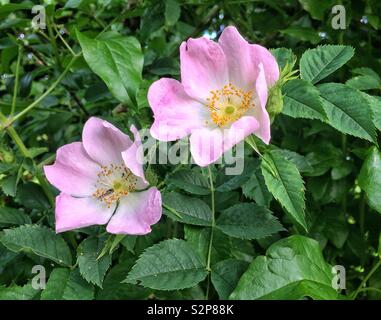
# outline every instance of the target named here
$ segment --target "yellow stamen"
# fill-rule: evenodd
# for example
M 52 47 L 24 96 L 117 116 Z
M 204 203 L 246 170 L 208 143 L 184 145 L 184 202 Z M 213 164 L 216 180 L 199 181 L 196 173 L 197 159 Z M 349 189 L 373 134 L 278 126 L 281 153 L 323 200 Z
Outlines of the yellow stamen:
M 211 114 L 211 119 L 217 126 L 222 127 L 228 125 L 242 117 L 249 109 L 251 107 L 255 107 L 253 100 L 253 91 L 251 90 L 245 92 L 242 90 L 237 88 L 231 83 L 230 83 L 219 90 L 214 90 L 210 91 L 210 95 L 207 99 L 208 105 L 207 105 L 210 110 Z

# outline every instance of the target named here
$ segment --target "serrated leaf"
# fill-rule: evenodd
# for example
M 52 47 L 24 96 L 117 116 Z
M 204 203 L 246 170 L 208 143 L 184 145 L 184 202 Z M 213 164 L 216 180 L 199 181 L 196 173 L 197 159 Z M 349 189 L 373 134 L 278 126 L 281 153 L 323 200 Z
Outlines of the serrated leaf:
M 0 240 L 4 246 L 5 246 L 10 250 L 16 252 L 31 252 L 37 255 L 51 260 L 62 265 L 70 266 L 72 262 L 72 257 L 68 246 L 61 236 L 55 234 L 52 230 L 45 227 L 34 225 L 25 225 L 11 229 L 5 229 L 0 236 Z
M 14 197 L 16 193 L 17 189 L 17 181 L 18 183 L 17 175 L 10 175 L 6 177 L 2 179 L 1 178 L 0 185 L 5 195 L 11 196 Z
M 381 153 L 376 147 L 372 147 L 369 152 L 364 162 L 362 167 L 358 178 L 359 186 L 365 191 L 369 205 L 374 209 L 380 213 L 381 213 Z
M 240 277 L 247 268 L 248 267 L 248 263 L 244 261 L 232 259 L 228 259 L 219 262 L 212 267 L 211 279 L 212 283 L 218 294 L 220 299 L 227 299 L 236 286 Z
M 130 105 L 134 100 L 140 84 L 143 65 L 143 56 L 140 45 L 137 39 L 133 37 L 113 37 L 103 40 L 91 39 L 77 31 L 77 36 L 83 51 L 84 58 L 94 73 L 96 73 L 105 83 L 113 95 L 120 101 L 125 104 Z
M 323 46 L 319 46 L 316 48 L 305 51 L 301 58 L 300 63 L 300 74 L 301 78 L 310 82 L 313 84 L 318 82 L 326 77 L 344 65 L 347 61 L 351 59 L 354 54 L 354 50 L 351 46 L 335 45 L 325 45 Z
M 177 290 L 192 287 L 205 279 L 207 272 L 203 263 L 198 255 L 186 241 L 175 239 L 169 239 L 161 242 L 145 250 L 128 275 L 125 282 L 134 284 L 138 283 L 145 287 L 161 290 Z
M 367 100 L 371 108 L 373 115 L 373 121 L 376 128 L 380 131 L 381 131 L 381 97 L 368 95 L 369 94 L 362 93 L 362 94 Z
M 181 189 L 182 189 L 192 194 L 201 195 L 206 195 L 210 193 L 210 190 L 207 178 L 202 175 L 200 171 L 192 170 L 180 170 L 170 175 L 168 179 L 168 183 L 170 183 Z
M 34 298 L 39 292 L 39 290 L 34 289 L 30 283 L 27 284 L 23 286 L 12 285 L 11 287 L 0 286 L 0 300 L 30 300 Z
M 206 203 L 199 199 L 183 195 L 176 192 L 171 192 L 162 194 L 164 207 L 164 213 L 169 216 L 173 219 L 184 223 L 197 225 L 204 226 L 210 226 L 212 219 L 212 213 L 210 209 Z
M 334 83 L 328 83 L 319 86 L 318 88 L 321 94 L 323 106 L 327 115 L 329 124 L 336 129 L 346 134 L 349 134 L 359 138 L 365 139 L 376 144 L 377 142 L 376 133 L 372 117 L 372 111 L 367 100 L 364 97 L 361 92 L 342 84 Z
M 227 235 L 238 238 L 251 240 L 264 238 L 280 231 L 284 230 L 282 226 L 279 222 L 276 217 L 273 216 L 269 210 L 264 207 L 259 206 L 252 203 L 239 203 L 230 208 L 223 211 L 216 221 L 216 226 Z
M 78 269 L 71 270 L 66 268 L 55 268 L 51 273 L 48 280 L 46 287 L 41 294 L 41 300 L 92 300 L 94 296 L 94 286 L 85 281 L 80 275 Z
M 0 225 L 4 224 L 5 225 L 15 225 L 30 224 L 31 220 L 29 216 L 19 209 L 16 209 L 7 207 L 4 207 L 0 208 Z
M 230 299 L 264 299 L 268 300 L 285 299 L 300 299 L 304 297 L 310 297 L 314 299 L 337 299 L 339 295 L 332 285 L 333 274 L 331 272 L 331 268 L 325 261 L 321 252 L 318 241 L 299 235 L 295 235 L 288 238 L 283 239 L 270 246 L 265 256 L 259 256 L 252 262 L 248 269 L 242 276 L 236 288 L 230 296 Z
M 97 292 L 96 299 L 99 300 L 120 300 L 143 299 L 147 299 L 152 292 L 152 290 L 136 285 L 126 283 L 122 283 L 131 268 L 132 264 L 129 260 L 127 261 L 123 261 L 111 269 L 108 273 L 103 283 L 103 288 Z
M 82 243 L 78 246 L 77 253 L 78 257 L 77 259 L 81 275 L 89 282 L 97 285 L 102 288 L 102 283 L 105 275 L 107 271 L 111 264 L 111 256 L 108 254 L 103 255 L 102 257 L 98 259 L 106 240 L 105 237 L 98 237 L 90 237 L 81 242 Z
M 303 180 L 297 168 L 293 163 L 286 159 L 276 150 L 272 150 L 264 155 L 261 165 L 262 172 L 268 189 L 273 195 L 276 200 L 286 209 L 286 213 L 290 216 L 290 218 L 300 224 L 303 228 L 307 230 L 304 209 L 305 209 L 304 190 Z
M 272 200 L 272 196 L 267 187 L 262 173 L 260 167 L 260 162 L 258 161 L 256 169 L 252 171 L 252 173 L 249 179 L 246 183 L 242 185 L 242 191 L 245 196 L 249 199 L 254 200 L 258 204 L 264 206 L 268 206 Z
M 304 80 L 299 79 L 295 79 L 288 82 L 284 85 L 282 89 L 284 96 L 284 104 L 282 112 L 285 114 L 294 118 L 298 118 L 317 119 L 325 121 L 326 115 L 321 101 L 319 95 L 319 91 L 312 85 L 308 82 Z

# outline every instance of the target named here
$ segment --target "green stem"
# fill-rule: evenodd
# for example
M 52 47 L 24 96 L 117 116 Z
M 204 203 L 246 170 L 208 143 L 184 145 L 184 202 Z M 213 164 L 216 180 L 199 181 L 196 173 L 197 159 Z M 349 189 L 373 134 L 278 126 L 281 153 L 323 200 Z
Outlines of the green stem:
M 52 23 L 53 24 L 55 23 L 48 18 L 47 21 L 47 26 L 49 38 L 52 46 L 56 62 L 58 67 L 61 67 L 61 62 L 57 45 L 55 36 L 54 35 L 52 27 Z
M 57 28 L 55 24 L 53 24 L 53 27 L 58 36 L 65 46 L 71 53 L 74 57 L 76 55 L 74 51 L 62 36 L 58 29 Z
M 62 73 L 52 85 L 37 99 L 14 117 L 9 121 L 4 124 L 2 129 L 6 128 L 10 126 L 16 121 L 22 117 L 39 104 L 44 98 L 50 94 L 63 79 L 66 75 L 76 60 L 80 55 L 79 53 L 78 55 L 74 56 L 66 67 L 64 71 Z
M 28 149 L 23 142 L 21 138 L 14 128 L 11 126 L 6 128 L 6 130 L 9 135 L 17 146 L 22 154 L 25 158 L 30 158 L 30 153 Z M 54 197 L 50 190 L 49 186 L 46 181 L 42 174 L 39 172 L 39 168 L 38 167 L 32 159 L 36 178 L 38 179 L 40 185 L 48 199 L 49 203 L 53 206 L 54 206 Z M 0 112 L 0 122 L 6 122 L 7 120 L 6 116 Z
M 381 294 L 381 289 L 376 288 L 372 287 L 367 287 L 369 288 L 364 288 L 360 290 L 360 292 L 373 291 L 378 293 Z
M 381 257 L 379 260 L 373 267 L 370 271 L 365 277 L 362 281 L 359 286 L 353 294 L 352 296 L 352 300 L 355 300 L 357 296 L 363 288 L 364 286 L 371 277 L 377 270 L 381 265 Z
M 18 134 L 14 128 L 10 126 L 11 127 L 7 127 L 6 130 L 9 135 L 20 150 L 20 151 L 25 158 L 29 158 L 29 152 L 27 148 Z M 4 123 L 7 123 L 8 119 L 7 118 L 4 114 L 0 112 L 0 121 Z
M 362 193 L 360 201 L 360 212 L 359 223 L 361 236 L 364 237 L 365 229 L 365 197 L 364 193 Z
M 213 240 L 215 224 L 215 196 L 214 192 L 215 192 L 213 181 L 213 176 L 209 165 L 208 170 L 209 176 L 209 180 L 211 195 L 211 205 L 212 213 L 211 230 L 209 243 L 207 259 L 207 264 L 206 269 L 209 273 L 208 280 L 207 284 L 206 299 L 209 299 L 210 282 L 211 264 L 211 256 L 213 244 Z
M 12 103 L 11 108 L 10 117 L 12 117 L 15 111 L 17 98 L 18 89 L 19 81 L 19 75 L 20 65 L 22 54 L 22 48 L 19 44 L 18 49 L 18 55 L 16 67 L 15 76 L 14 88 L 13 95 Z

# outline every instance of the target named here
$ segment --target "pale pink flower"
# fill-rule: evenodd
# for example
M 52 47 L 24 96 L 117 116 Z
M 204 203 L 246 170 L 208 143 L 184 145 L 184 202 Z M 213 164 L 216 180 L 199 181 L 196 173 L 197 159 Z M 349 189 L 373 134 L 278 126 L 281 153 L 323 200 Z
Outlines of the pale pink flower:
M 205 166 L 216 161 L 226 151 L 249 135 L 254 134 L 267 144 L 270 140 L 270 121 L 266 106 L 269 88 L 279 79 L 279 70 L 276 60 L 268 50 L 260 45 L 250 44 L 241 36 L 235 27 L 226 27 L 222 33 L 217 43 L 204 37 L 183 42 L 180 47 L 181 77 L 181 82 L 168 78 L 163 78 L 153 83 L 149 89 L 148 100 L 154 114 L 154 122 L 150 130 L 153 137 L 162 141 L 173 141 L 190 135 L 191 153 L 196 163 L 201 166 Z
M 62 146 L 58 149 L 55 164 L 44 167 L 45 174 L 50 183 L 61 191 L 60 195 L 56 197 L 56 208 L 55 213 L 57 233 L 93 225 L 102 225 L 108 223 L 106 231 L 116 234 L 125 234 L 142 235 L 151 232 L 151 226 L 159 221 L 162 213 L 160 192 L 154 187 L 149 187 L 148 183 L 145 178 L 141 160 L 142 156 L 140 136 L 133 125 L 130 130 L 134 135 L 134 141 L 114 126 L 106 121 L 93 117 L 85 123 L 82 136 L 82 142 L 76 142 Z

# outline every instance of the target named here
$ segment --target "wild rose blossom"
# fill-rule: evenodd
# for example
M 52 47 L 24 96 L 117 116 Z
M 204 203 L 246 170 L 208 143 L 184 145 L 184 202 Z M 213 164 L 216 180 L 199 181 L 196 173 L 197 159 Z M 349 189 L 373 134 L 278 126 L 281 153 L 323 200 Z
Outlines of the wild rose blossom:
M 153 83 L 149 89 L 148 100 L 153 111 L 155 120 L 150 130 L 152 137 L 162 141 L 173 141 L 190 135 L 190 147 L 193 158 L 198 165 L 205 166 L 216 161 L 225 152 L 241 141 L 250 134 L 254 134 L 267 144 L 270 140 L 270 119 L 266 107 L 269 88 L 279 79 L 279 70 L 276 60 L 267 49 L 259 45 L 248 43 L 239 33 L 235 27 L 226 27 L 222 33 L 217 43 L 204 37 L 195 39 L 190 38 L 180 46 L 181 82 L 168 78 L 163 78 Z
M 143 156 L 139 134 L 133 125 L 130 130 L 134 135 L 134 141 L 114 126 L 106 121 L 93 117 L 85 123 L 82 136 L 82 142 L 76 142 L 65 145 L 58 149 L 55 164 L 44 167 L 45 174 L 50 183 L 61 191 L 60 195 L 56 197 L 56 209 L 55 213 L 57 233 L 92 225 L 100 225 L 108 223 L 106 231 L 116 234 L 126 234 L 141 235 L 149 233 L 152 225 L 158 222 L 162 214 L 161 203 L 161 194 L 154 186 L 148 189 L 149 185 L 145 178 L 141 160 Z

